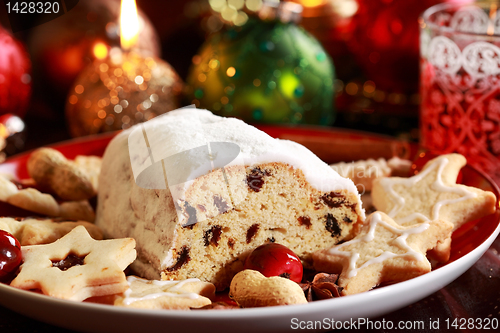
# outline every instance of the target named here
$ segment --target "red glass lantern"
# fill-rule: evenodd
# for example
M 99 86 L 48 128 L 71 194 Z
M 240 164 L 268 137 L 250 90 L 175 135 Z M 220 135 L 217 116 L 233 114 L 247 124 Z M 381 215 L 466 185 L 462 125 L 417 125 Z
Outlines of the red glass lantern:
M 421 76 L 421 87 L 422 97 L 420 122 L 421 136 L 421 145 L 435 154 L 460 153 L 467 158 L 468 163 L 488 173 L 496 183 L 500 184 L 500 102 L 500 39 L 494 15 L 490 15 L 491 8 L 496 12 L 497 8 L 486 2 L 478 2 L 476 6 L 445 5 L 433 7 L 426 11 L 422 21 Z

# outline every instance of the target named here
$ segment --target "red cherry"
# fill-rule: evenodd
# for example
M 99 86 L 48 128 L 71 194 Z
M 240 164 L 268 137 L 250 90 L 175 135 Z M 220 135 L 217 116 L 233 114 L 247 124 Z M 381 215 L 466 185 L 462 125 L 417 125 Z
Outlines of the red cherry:
M 4 230 L 0 230 L 0 278 L 1 278 L 16 270 L 19 265 L 21 264 L 22 258 L 21 246 L 18 240 L 12 235 Z
M 300 283 L 303 275 L 303 267 L 301 261 L 295 253 L 283 245 L 274 243 L 267 243 L 256 248 L 245 260 L 244 268 L 258 271 L 267 277 L 276 276 L 286 277 L 295 282 Z
M 417 155 L 417 156 L 412 165 L 410 171 L 410 177 L 415 175 L 417 174 L 422 170 L 426 163 L 440 155 L 430 152 L 422 152 Z M 457 178 L 456 183 L 459 184 L 462 182 L 462 178 L 463 176 L 462 171 L 459 171 Z

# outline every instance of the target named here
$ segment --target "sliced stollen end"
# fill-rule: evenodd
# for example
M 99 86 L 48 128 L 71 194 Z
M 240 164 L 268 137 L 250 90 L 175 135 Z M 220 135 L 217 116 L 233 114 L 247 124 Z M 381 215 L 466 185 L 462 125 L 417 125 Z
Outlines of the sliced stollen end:
M 182 109 L 157 117 L 151 126 L 144 124 L 121 133 L 111 141 L 104 155 L 101 172 L 96 222 L 108 238 L 133 237 L 137 242 L 138 257 L 132 268 L 140 275 L 149 279 L 169 279 L 178 280 L 196 278 L 215 284 L 218 289 L 226 289 L 234 275 L 242 269 L 244 259 L 250 251 L 266 242 L 278 242 L 290 248 L 308 265 L 312 252 L 352 237 L 365 219 L 358 192 L 353 182 L 340 176 L 305 147 L 293 142 L 275 139 L 237 119 L 218 117 L 205 110 Z M 234 160 L 228 159 L 220 148 L 238 146 L 239 152 Z M 179 181 L 170 172 L 182 168 L 186 182 Z M 204 167 L 213 163 L 212 168 L 202 172 Z M 188 162 L 181 160 L 180 156 L 189 157 Z
M 353 239 L 336 246 L 313 253 L 314 268 L 318 271 L 332 273 L 341 273 L 337 284 L 343 288 L 342 295 L 348 295 L 367 291 L 384 282 L 391 283 L 404 281 L 431 271 L 431 266 L 425 255 L 428 250 L 434 248 L 438 242 L 442 241 L 449 237 L 453 227 L 451 223 L 441 220 L 431 221 L 408 226 L 401 226 L 393 221 L 390 217 L 381 212 L 375 212 L 368 217 L 365 224 L 359 234 Z
M 228 285 L 233 275 L 242 269 L 243 263 L 248 253 L 260 245 L 269 242 L 275 242 L 286 246 L 299 256 L 306 266 L 310 266 L 311 253 L 320 249 L 330 247 L 341 240 L 353 238 L 362 223 L 357 208 L 356 195 L 346 191 L 326 193 L 315 190 L 304 178 L 302 172 L 282 163 L 267 163 L 234 172 L 226 172 L 230 177 L 241 178 L 242 174 L 249 180 L 234 190 L 237 192 L 248 191 L 245 200 L 233 205 L 230 196 L 211 194 L 210 187 L 218 176 L 215 172 L 200 178 L 198 183 L 193 184 L 187 195 L 193 193 L 194 198 L 190 198 L 191 208 L 184 211 L 188 215 L 201 215 L 217 209 L 224 212 L 192 225 L 177 227 L 175 240 L 172 244 L 175 252 L 161 276 L 165 279 L 183 279 L 197 277 L 211 282 L 215 277 L 217 288 L 222 289 Z

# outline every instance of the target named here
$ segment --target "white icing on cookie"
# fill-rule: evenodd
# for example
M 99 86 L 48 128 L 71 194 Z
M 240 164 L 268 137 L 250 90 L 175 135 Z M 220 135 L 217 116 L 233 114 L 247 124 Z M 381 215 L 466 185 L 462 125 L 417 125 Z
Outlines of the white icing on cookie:
M 148 280 L 140 278 L 134 276 L 130 276 L 126 279 L 129 285 L 129 289 L 124 293 L 125 298 L 123 299 L 123 303 L 126 305 L 139 301 L 154 299 L 165 296 L 170 297 L 179 297 L 192 299 L 196 299 L 200 297 L 200 295 L 196 293 L 191 292 L 187 292 L 181 289 L 184 284 L 192 282 L 200 282 L 200 280 L 195 278 L 178 281 L 170 281 Z M 140 293 L 135 293 L 131 287 L 132 283 L 137 281 L 146 284 L 150 284 L 159 287 L 163 292 L 149 293 L 146 290 Z
M 406 241 L 408 237 L 413 234 L 418 234 L 423 232 L 429 228 L 429 223 L 423 223 L 415 227 L 403 230 L 397 229 L 382 220 L 382 218 L 380 214 L 376 212 L 372 214 L 370 221 L 370 228 L 367 234 L 362 237 L 356 238 L 352 240 L 333 247 L 328 250 L 328 254 L 344 257 L 349 259 L 349 265 L 345 273 L 347 278 L 351 278 L 357 275 L 358 271 L 370 265 L 380 263 L 388 259 L 397 258 L 405 258 L 411 260 L 423 261 L 425 258 L 422 254 L 416 251 L 409 246 Z M 374 240 L 375 236 L 375 230 L 379 224 L 388 229 L 399 236 L 394 241 L 401 249 L 406 251 L 402 254 L 399 254 L 388 251 L 384 252 L 378 256 L 367 261 L 357 268 L 357 262 L 360 257 L 360 252 L 343 251 L 342 249 L 349 245 L 364 242 L 368 243 Z
M 405 199 L 401 196 L 393 189 L 394 185 L 402 185 L 409 188 L 409 187 L 414 186 L 420 181 L 426 177 L 437 168 L 438 168 L 436 180 L 432 185 L 432 189 L 441 192 L 450 192 L 455 193 L 461 197 L 453 199 L 447 199 L 436 202 L 432 209 L 432 216 L 427 216 L 419 212 L 415 212 L 409 215 L 394 220 L 399 224 L 403 224 L 420 220 L 424 221 L 437 220 L 440 218 L 439 212 L 442 206 L 455 203 L 477 197 L 477 194 L 468 190 L 464 187 L 453 187 L 447 186 L 443 183 L 442 178 L 443 170 L 449 162 L 449 159 L 442 155 L 441 157 L 437 158 L 420 173 L 410 178 L 387 178 L 381 179 L 380 183 L 386 192 L 390 194 L 391 198 L 396 204 L 388 214 L 393 219 L 405 205 Z

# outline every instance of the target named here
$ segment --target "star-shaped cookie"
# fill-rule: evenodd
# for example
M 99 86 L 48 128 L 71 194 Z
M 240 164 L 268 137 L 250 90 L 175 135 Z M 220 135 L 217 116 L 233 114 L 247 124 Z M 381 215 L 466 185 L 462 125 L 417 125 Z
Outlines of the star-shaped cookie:
M 409 178 L 401 178 L 397 177 L 379 178 L 374 181 L 372 193 L 373 203 L 376 209 L 386 213 L 401 225 L 410 225 L 421 222 L 440 219 L 453 223 L 455 230 L 465 223 L 482 217 L 494 213 L 496 209 L 496 198 L 493 193 L 472 187 L 456 184 L 456 180 L 460 170 L 466 163 L 466 158 L 459 154 L 449 154 L 440 156 L 428 162 L 419 174 Z
M 92 239 L 83 226 L 78 226 L 69 233 L 53 243 L 42 245 L 22 246 L 23 263 L 19 274 L 10 284 L 15 287 L 28 290 L 36 289 L 41 290 L 44 294 L 58 298 L 79 301 L 96 296 L 102 296 L 121 293 L 129 288 L 123 270 L 134 261 L 136 256 L 135 245 L 135 240 L 131 238 L 104 240 L 99 241 Z
M 446 239 L 450 234 L 453 227 L 451 223 L 440 220 L 416 224 L 411 226 L 400 226 L 384 213 L 376 212 L 369 216 L 360 232 L 354 239 L 328 249 L 321 250 L 313 253 L 313 260 L 314 268 L 318 271 L 332 273 L 341 273 L 337 284 L 343 288 L 342 295 L 347 295 L 367 291 L 384 282 L 401 282 L 431 271 L 431 266 L 425 255 L 426 251 L 436 246 L 438 241 Z
M 203 282 L 198 279 L 190 279 L 178 281 L 170 281 L 148 280 L 129 275 L 127 279 L 130 288 L 125 292 L 123 296 L 118 296 L 114 303 L 115 305 L 127 307 L 153 309 L 182 309 L 199 308 L 208 305 L 212 303 L 210 299 L 215 297 L 215 286 L 207 282 Z

